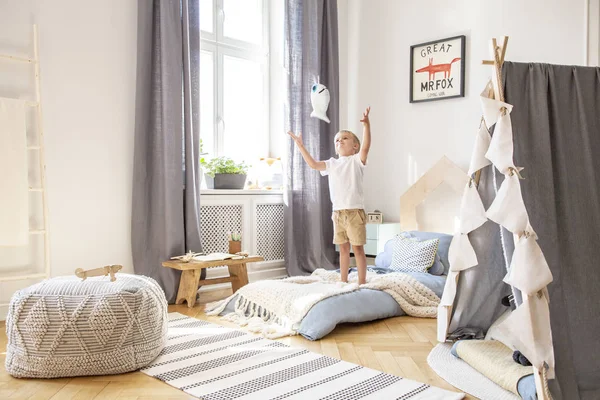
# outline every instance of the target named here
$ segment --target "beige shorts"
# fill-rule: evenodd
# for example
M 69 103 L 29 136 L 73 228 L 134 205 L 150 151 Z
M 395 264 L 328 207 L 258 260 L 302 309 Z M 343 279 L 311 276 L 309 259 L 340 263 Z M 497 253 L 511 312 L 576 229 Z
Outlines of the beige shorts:
M 338 210 L 333 212 L 332 217 L 334 229 L 334 234 L 333 243 L 338 245 L 350 242 L 351 245 L 356 246 L 366 245 L 366 215 L 363 209 L 345 209 L 343 210 Z

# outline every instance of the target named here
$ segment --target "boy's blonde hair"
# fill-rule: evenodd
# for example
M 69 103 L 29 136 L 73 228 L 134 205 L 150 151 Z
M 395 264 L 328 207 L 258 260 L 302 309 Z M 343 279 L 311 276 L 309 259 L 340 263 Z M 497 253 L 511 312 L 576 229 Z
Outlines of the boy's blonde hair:
M 355 143 L 358 144 L 358 148 L 355 153 L 356 155 L 360 150 L 360 145 L 361 147 L 360 139 L 357 137 L 358 136 L 351 131 L 347 130 L 340 130 L 336 135 L 336 136 L 343 133 L 347 133 L 351 135 Z M 336 153 L 337 155 L 337 151 L 336 149 Z

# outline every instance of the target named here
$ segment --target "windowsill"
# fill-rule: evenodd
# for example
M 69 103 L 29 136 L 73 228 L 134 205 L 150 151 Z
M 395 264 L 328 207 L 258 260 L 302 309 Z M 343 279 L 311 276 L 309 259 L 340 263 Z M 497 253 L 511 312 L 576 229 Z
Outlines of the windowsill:
M 256 195 L 254 194 L 261 195 L 270 194 L 275 195 L 279 195 L 283 194 L 283 190 L 277 190 L 271 189 L 273 190 L 261 189 L 203 189 L 200 191 L 201 195 Z

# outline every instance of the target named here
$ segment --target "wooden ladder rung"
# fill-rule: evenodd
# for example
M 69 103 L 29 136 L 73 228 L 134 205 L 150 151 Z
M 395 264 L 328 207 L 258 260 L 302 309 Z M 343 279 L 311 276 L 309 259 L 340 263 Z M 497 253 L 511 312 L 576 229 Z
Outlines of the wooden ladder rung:
M 231 277 L 216 278 L 210 279 L 203 279 L 199 280 L 199 286 L 210 285 L 233 282 L 232 281 L 236 279 L 237 279 L 237 277 L 233 277 L 229 276 Z
M 0 58 L 7 59 L 13 61 L 25 62 L 30 63 L 36 63 L 36 60 L 31 58 L 24 57 L 11 55 L 7 54 L 0 54 Z

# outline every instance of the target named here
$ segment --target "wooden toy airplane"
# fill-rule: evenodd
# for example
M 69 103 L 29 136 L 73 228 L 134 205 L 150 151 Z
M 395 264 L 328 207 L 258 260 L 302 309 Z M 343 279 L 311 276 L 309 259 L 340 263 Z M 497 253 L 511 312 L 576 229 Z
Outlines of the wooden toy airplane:
M 111 282 L 114 282 L 116 279 L 115 274 L 123 268 L 122 265 L 111 265 L 103 267 L 89 270 L 86 271 L 80 268 L 75 270 L 75 275 L 83 280 L 84 280 L 88 277 L 97 276 L 105 276 L 110 275 Z

